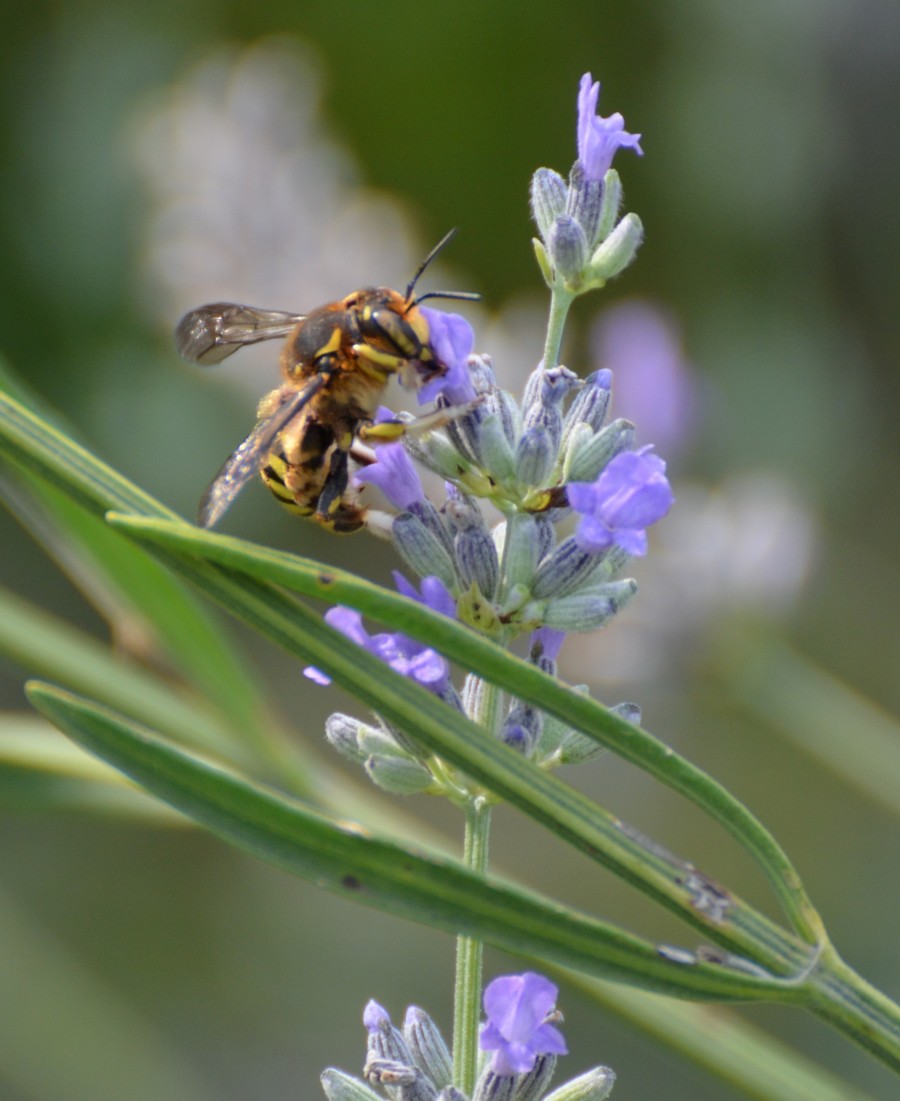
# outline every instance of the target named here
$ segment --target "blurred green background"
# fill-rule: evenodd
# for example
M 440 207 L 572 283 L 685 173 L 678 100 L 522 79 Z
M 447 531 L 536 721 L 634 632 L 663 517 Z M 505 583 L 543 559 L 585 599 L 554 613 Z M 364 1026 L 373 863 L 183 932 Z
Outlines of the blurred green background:
M 192 0 L 144 5 L 69 1 L 8 12 L 0 48 L 0 353 L 111 463 L 187 516 L 221 461 L 251 425 L 254 402 L 275 378 L 271 348 L 209 374 L 177 362 L 170 332 L 181 311 L 215 297 L 301 311 L 369 282 L 404 285 L 418 260 L 451 225 L 461 229 L 432 283 L 481 291 L 485 309 L 469 312 L 504 381 L 520 380 L 539 357 L 544 290 L 531 254 L 527 180 L 540 163 L 566 172 L 574 157 L 575 90 L 584 70 L 602 81 L 600 113 L 623 112 L 646 156 L 619 155 L 628 208 L 642 215 L 648 234 L 637 263 L 603 294 L 576 303 L 564 361 L 584 374 L 595 367 L 592 325 L 603 306 L 639 296 L 677 317 L 701 412 L 669 467 L 680 505 L 637 576 L 645 592 L 595 646 L 563 653 L 562 672 L 610 703 L 627 696 L 643 704 L 645 725 L 717 776 L 758 812 L 795 859 L 844 956 L 887 993 L 900 994 L 895 933 L 900 902 L 894 763 L 874 770 L 884 789 L 879 799 L 845 774 L 859 759 L 870 707 L 894 753 L 898 733 L 883 713 L 900 708 L 898 347 L 900 8 L 888 0 L 620 2 L 360 3 Z M 452 945 L 445 937 L 346 906 L 187 829 L 161 830 L 8 806 L 0 828 L 0 1043 L 0 1097 L 16 1101 L 150 1097 L 140 1067 L 171 1075 L 173 1098 L 314 1098 L 324 1065 L 358 1071 L 363 1055 L 362 1005 L 374 995 L 397 1017 L 408 1002 L 427 1006 L 449 1031 Z M 572 1074 L 603 1061 L 618 1071 L 618 1098 L 728 1099 L 741 1096 L 563 989 Z M 762 905 L 771 905 L 755 874 L 696 814 L 607 758 L 578 778 L 606 806 Z M 496 823 L 497 864 L 548 891 L 660 939 L 681 944 L 679 929 L 622 886 L 506 813 Z M 227 519 L 226 530 L 388 576 L 390 555 L 365 537 L 339 542 L 285 517 L 253 486 Z M 1 515 L 2 583 L 104 636 L 104 624 L 12 521 Z M 897 1096 L 894 1080 L 820 1025 L 787 1010 L 753 1008 L 744 1014 L 885 1101 Z M 285 718 L 314 746 L 338 695 L 313 688 L 283 656 L 242 640 Z M 0 706 L 21 709 L 22 669 L 0 662 Z M 407 807 L 455 832 L 454 816 L 424 800 Z M 786 726 L 809 734 L 811 753 L 786 736 Z M 823 764 L 817 752 L 833 739 L 837 763 Z M 511 966 L 492 954 L 492 973 Z

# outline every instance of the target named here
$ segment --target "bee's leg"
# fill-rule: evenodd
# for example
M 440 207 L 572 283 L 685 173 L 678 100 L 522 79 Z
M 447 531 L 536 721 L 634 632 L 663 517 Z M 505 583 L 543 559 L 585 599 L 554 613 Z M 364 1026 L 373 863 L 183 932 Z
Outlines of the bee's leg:
M 327 529 L 341 534 L 354 532 L 365 526 L 365 510 L 346 497 L 349 484 L 349 453 L 336 446 L 332 453 L 329 470 L 321 490 L 312 519 Z
M 455 406 L 448 406 L 410 420 L 395 418 L 375 423 L 371 422 L 363 424 L 358 430 L 357 435 L 361 441 L 375 444 L 395 441 L 408 434 L 415 435 L 422 434 L 432 431 L 469 412 L 482 400 L 477 399 L 472 402 Z
M 365 361 L 359 366 L 372 365 L 380 374 L 400 372 L 407 366 L 410 357 L 400 354 L 395 354 L 381 350 L 365 343 L 359 343 L 352 346 L 352 350 L 358 360 Z

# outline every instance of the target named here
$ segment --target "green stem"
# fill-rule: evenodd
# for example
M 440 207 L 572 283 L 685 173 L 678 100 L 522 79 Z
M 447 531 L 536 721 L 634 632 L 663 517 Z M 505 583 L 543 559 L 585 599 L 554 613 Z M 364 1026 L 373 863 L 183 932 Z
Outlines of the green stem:
M 558 363 L 563 332 L 569 309 L 576 296 L 572 293 L 560 287 L 552 287 L 551 292 L 551 298 L 543 362 L 544 369 L 549 370 L 555 367 Z
M 900 1007 L 872 986 L 848 966 L 828 944 L 823 951 L 817 966 L 806 982 L 813 996 L 804 1003 L 810 1010 L 856 1042 L 895 1071 L 900 1073 Z
M 467 1097 L 472 1095 L 476 1081 L 478 1047 L 477 1043 L 481 1001 L 483 942 L 475 938 L 460 935 L 457 940 L 455 988 L 453 1054 L 454 1083 Z M 468 868 L 481 873 L 487 871 L 491 807 L 478 799 L 469 803 L 466 809 L 464 862 Z

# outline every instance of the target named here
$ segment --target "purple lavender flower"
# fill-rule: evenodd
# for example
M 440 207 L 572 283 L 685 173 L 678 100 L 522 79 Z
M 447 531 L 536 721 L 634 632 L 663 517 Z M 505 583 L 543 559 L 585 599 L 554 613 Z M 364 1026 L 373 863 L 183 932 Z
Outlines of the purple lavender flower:
M 539 1056 L 546 1054 L 566 1054 L 567 1048 L 562 1033 L 546 1020 L 555 1007 L 558 987 L 539 974 L 527 972 L 520 975 L 501 976 L 493 981 L 485 988 L 483 1002 L 487 1021 L 482 1025 L 479 1042 L 482 1050 L 493 1052 L 490 1070 L 501 1077 L 530 1072 Z
M 394 506 L 405 511 L 424 499 L 424 491 L 417 472 L 402 443 L 398 442 L 380 444 L 375 448 L 376 461 L 356 472 L 353 479 L 356 483 L 376 485 Z M 381 406 L 375 418 L 377 424 L 394 418 L 392 411 Z
M 449 664 L 438 652 L 398 632 L 382 632 L 372 635 L 363 626 L 361 613 L 338 605 L 329 610 L 324 617 L 327 623 L 390 666 L 401 675 L 409 677 L 436 694 L 445 692 L 449 684 Z M 421 596 L 403 576 L 395 571 L 394 580 L 400 593 L 455 619 L 456 605 L 452 595 L 437 577 L 427 577 L 422 581 Z M 320 685 L 330 685 L 330 676 L 310 665 L 303 674 Z
M 674 319 L 664 310 L 650 303 L 635 300 L 624 302 L 603 312 L 594 329 L 592 345 L 598 360 L 613 371 L 615 378 L 615 405 L 618 414 L 639 425 L 645 439 L 651 439 L 670 455 L 689 439 L 697 418 L 698 402 L 697 384 L 684 357 L 679 331 Z
M 407 580 L 405 576 L 398 571 L 392 571 L 392 576 L 396 587 L 400 593 L 450 618 L 455 619 L 457 612 L 456 602 L 450 592 L 439 578 L 431 576 L 423 578 L 420 587 L 420 592 L 416 591 L 415 586 Z
M 590 553 L 598 553 L 616 545 L 632 555 L 645 555 L 647 547 L 646 527 L 664 517 L 675 499 L 665 473 L 665 462 L 647 446 L 637 451 L 622 452 L 610 461 L 593 483 L 571 483 L 566 487 L 569 504 L 582 516 L 574 537 L 579 546 Z
M 444 394 L 450 405 L 464 404 L 474 399 L 476 395 L 470 378 L 467 361 L 474 344 L 474 333 L 468 322 L 460 315 L 424 307 L 419 307 L 428 324 L 431 344 L 437 359 L 446 369 L 446 373 L 429 381 L 419 389 L 418 398 L 421 405 L 432 401 L 440 394 Z
M 578 98 L 578 115 L 577 138 L 578 158 L 584 170 L 587 179 L 602 180 L 610 168 L 615 152 L 620 148 L 633 148 L 640 156 L 643 152 L 639 144 L 641 135 L 630 134 L 624 130 L 624 117 L 618 112 L 605 119 L 596 113 L 600 87 L 599 82 L 592 82 L 591 73 L 585 73 L 581 79 Z

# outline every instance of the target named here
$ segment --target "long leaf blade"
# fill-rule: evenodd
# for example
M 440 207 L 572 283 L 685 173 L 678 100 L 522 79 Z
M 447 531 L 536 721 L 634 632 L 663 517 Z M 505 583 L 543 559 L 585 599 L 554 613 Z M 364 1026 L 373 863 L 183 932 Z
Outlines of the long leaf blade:
M 742 955 L 750 955 L 776 972 L 792 974 L 808 964 L 808 951 L 780 928 L 726 892 L 727 921 L 718 905 L 710 912 L 703 901 L 710 888 L 715 895 L 720 889 L 654 844 L 646 841 L 552 776 L 539 772 L 508 748 L 483 737 L 478 727 L 445 706 L 435 715 L 435 700 L 416 684 L 401 677 L 330 628 L 315 615 L 267 581 L 241 578 L 186 553 L 160 548 L 161 558 L 267 637 L 347 684 L 361 700 L 407 729 L 428 746 L 545 825 L 661 902 L 716 942 Z M 174 521 L 176 531 L 192 531 L 168 510 L 10 398 L 0 394 L 0 447 L 47 479 L 64 488 L 93 511 L 114 508 L 152 519 Z M 618 721 L 598 705 L 569 690 L 486 641 L 476 640 L 487 666 L 484 674 L 500 683 L 513 671 L 518 676 L 512 690 L 527 699 L 530 685 L 538 695 L 538 705 L 577 726 L 599 720 L 600 729 Z M 797 876 L 776 865 L 780 850 L 763 830 L 762 839 L 774 847 L 775 857 L 763 847 L 768 871 L 786 904 L 804 897 Z M 761 828 L 733 798 L 700 773 L 701 781 L 713 787 L 696 796 L 721 821 L 724 809 L 735 808 L 761 832 Z M 667 759 L 674 754 L 652 738 L 653 753 Z M 319 565 L 319 575 L 327 580 L 334 571 Z M 624 723 L 626 738 L 632 738 L 636 728 Z M 446 630 L 437 616 L 428 627 Z M 586 715 L 577 709 L 586 702 L 592 706 Z M 699 771 L 682 761 L 692 775 Z M 751 837 L 751 852 L 760 843 Z
M 767 997 L 792 1001 L 794 995 L 779 984 L 750 975 L 735 975 L 706 964 L 672 969 L 648 942 L 527 891 L 491 878 L 482 879 L 451 859 L 416 853 L 351 824 L 338 822 L 200 760 L 86 700 L 47 685 L 31 683 L 28 694 L 34 706 L 69 737 L 226 840 L 268 862 L 350 899 L 454 933 L 462 931 L 518 955 L 525 954 L 606 977 L 624 978 L 649 988 L 685 996 L 740 1000 Z

